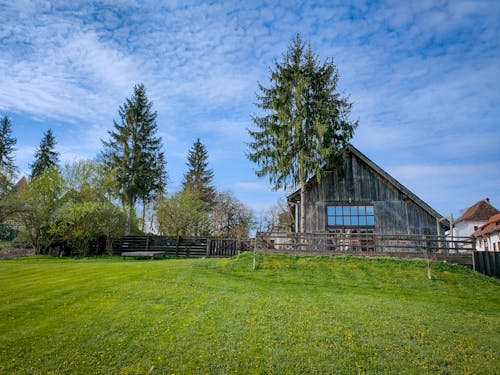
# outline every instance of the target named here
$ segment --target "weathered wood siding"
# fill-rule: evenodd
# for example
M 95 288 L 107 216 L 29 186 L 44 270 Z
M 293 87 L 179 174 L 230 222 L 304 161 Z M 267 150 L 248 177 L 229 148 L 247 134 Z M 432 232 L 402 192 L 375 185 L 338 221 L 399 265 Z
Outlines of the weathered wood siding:
M 306 194 L 306 221 L 305 232 L 312 232 L 323 231 L 327 229 L 326 216 L 326 205 L 338 203 L 368 203 L 374 205 L 375 225 L 375 232 L 380 233 L 403 234 L 436 234 L 436 219 L 405 196 L 405 194 L 390 184 L 361 160 L 351 153 L 346 153 L 344 161 L 344 173 L 330 172 L 323 176 L 319 183 L 315 182 L 309 184 Z

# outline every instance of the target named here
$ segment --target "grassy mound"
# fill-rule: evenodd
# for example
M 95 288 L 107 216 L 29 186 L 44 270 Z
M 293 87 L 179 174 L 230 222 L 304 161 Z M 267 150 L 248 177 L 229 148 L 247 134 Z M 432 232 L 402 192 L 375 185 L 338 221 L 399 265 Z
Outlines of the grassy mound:
M 432 280 L 427 279 L 426 262 L 417 260 L 374 259 L 273 256 L 258 256 L 256 271 L 252 270 L 252 254 L 242 254 L 238 258 L 146 261 L 111 259 L 57 259 L 36 257 L 0 262 L 0 373 L 82 373 L 277 373 L 496 373 L 500 367 L 497 353 L 500 346 L 500 282 L 457 266 L 432 263 Z

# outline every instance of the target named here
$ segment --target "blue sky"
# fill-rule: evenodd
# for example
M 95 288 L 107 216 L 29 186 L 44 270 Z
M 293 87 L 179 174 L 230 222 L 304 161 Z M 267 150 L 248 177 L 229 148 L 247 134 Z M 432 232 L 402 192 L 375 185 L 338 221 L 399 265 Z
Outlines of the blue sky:
M 254 167 L 244 156 L 249 138 L 245 129 L 253 126 L 250 116 L 257 112 L 254 104 L 258 81 L 265 84 L 274 59 L 280 57 L 297 31 L 321 58 L 333 57 L 340 73 L 339 90 L 349 95 L 353 104 L 352 117 L 361 123 L 351 143 L 442 214 L 457 213 L 479 200 L 487 197 L 500 208 L 500 2 L 496 1 L 280 1 L 91 1 L 0 1 L 0 114 L 11 117 L 17 144 L 16 160 L 21 172 L 27 174 L 43 132 L 51 127 L 58 142 L 57 148 L 64 162 L 94 157 L 99 152 L 121 104 L 131 95 L 133 84 L 143 82 L 158 114 L 157 122 L 164 143 L 169 175 L 169 192 L 178 189 L 185 171 L 186 154 L 197 136 L 206 145 L 217 188 L 231 191 L 258 213 L 285 196 L 285 192 L 272 192 L 267 180 L 255 177 Z

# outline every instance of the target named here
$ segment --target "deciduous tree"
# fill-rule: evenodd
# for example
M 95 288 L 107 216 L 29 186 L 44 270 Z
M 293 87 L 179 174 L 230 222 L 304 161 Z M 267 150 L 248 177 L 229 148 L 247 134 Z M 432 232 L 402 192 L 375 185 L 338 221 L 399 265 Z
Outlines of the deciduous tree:
M 207 233 L 208 223 L 208 216 L 206 203 L 201 200 L 198 195 L 187 190 L 183 190 L 174 194 L 170 197 L 160 201 L 157 210 L 157 216 L 158 226 L 161 234 L 165 235 L 184 236 L 195 236 Z
M 232 192 L 228 191 L 218 192 L 216 196 L 215 203 L 210 215 L 210 221 L 212 229 L 212 233 L 217 236 L 233 238 L 242 237 L 247 237 L 253 224 L 253 214 L 252 210 L 237 199 Z
M 34 248 L 37 253 L 44 253 L 51 242 L 53 237 L 50 231 L 50 227 L 53 223 L 56 211 L 61 205 L 64 189 L 64 181 L 58 169 L 54 167 L 44 170 L 40 175 L 30 180 L 26 187 L 25 191 L 17 197 L 21 206 L 15 217 L 22 228 L 21 233 L 22 239 Z

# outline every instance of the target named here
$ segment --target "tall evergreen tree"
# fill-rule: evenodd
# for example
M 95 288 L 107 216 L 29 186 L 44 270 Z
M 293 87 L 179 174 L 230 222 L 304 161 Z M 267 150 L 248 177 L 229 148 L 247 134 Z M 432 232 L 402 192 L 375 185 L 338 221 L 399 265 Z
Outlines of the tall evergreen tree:
M 188 171 L 184 175 L 183 186 L 183 190 L 188 190 L 192 193 L 198 194 L 201 200 L 205 202 L 210 207 L 214 204 L 216 192 L 212 185 L 213 175 L 213 170 L 208 169 L 208 153 L 206 147 L 201 142 L 199 138 L 194 143 L 192 147 L 189 151 L 186 165 L 189 167 Z
M 161 151 L 162 147 L 161 137 L 157 136 L 156 112 L 152 111 L 152 103 L 148 100 L 144 84 L 134 85 L 134 92 L 131 98 L 127 98 L 125 102 L 119 109 L 120 123 L 114 121 L 114 129 L 108 132 L 110 136 L 110 141 L 102 141 L 105 147 L 103 154 L 103 159 L 107 166 L 115 170 L 119 188 L 119 192 L 123 205 L 127 207 L 127 217 L 126 232 L 130 233 L 136 203 L 140 200 L 145 204 L 151 200 L 156 193 L 163 191 L 165 185 L 166 173 L 164 156 Z
M 18 210 L 17 204 L 13 199 L 13 190 L 14 186 L 13 179 L 15 176 L 17 169 L 14 163 L 14 157 L 13 152 L 15 151 L 14 146 L 16 143 L 16 139 L 12 135 L 11 123 L 8 117 L 6 116 L 0 119 L 0 223 L 2 225 L 7 218 Z
M 327 59 L 324 63 L 320 63 L 317 56 L 313 54 L 310 44 L 305 46 L 298 34 L 291 43 L 281 62 L 276 61 L 274 69 L 270 73 L 270 87 L 265 87 L 259 83 L 260 94 L 257 95 L 257 107 L 265 113 L 262 117 L 254 116 L 253 121 L 259 130 L 248 132 L 254 139 L 249 145 L 248 158 L 260 167 L 256 172 L 258 176 L 268 176 L 274 189 L 286 188 L 290 186 L 300 186 L 301 205 L 300 210 L 300 230 L 304 232 L 305 214 L 305 182 L 315 174 L 319 180 L 327 164 L 333 165 L 338 159 L 342 150 L 352 137 L 358 123 L 349 121 L 348 117 L 352 105 L 346 97 L 342 97 L 336 91 L 339 75 L 332 59 Z
M 15 151 L 14 146 L 17 141 L 12 135 L 11 120 L 5 115 L 0 121 L 0 172 L 5 178 L 10 179 L 15 174 L 16 168 L 14 164 L 14 157 L 13 152 Z
M 35 162 L 31 166 L 31 179 L 39 176 L 46 170 L 50 168 L 58 165 L 59 161 L 59 153 L 54 150 L 56 142 L 51 129 L 45 132 L 41 141 L 38 149 L 35 153 Z

